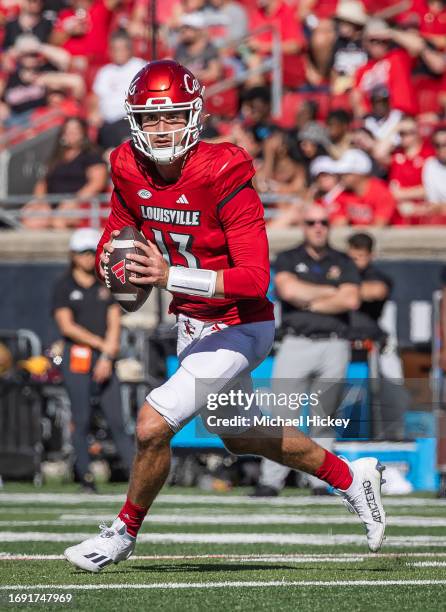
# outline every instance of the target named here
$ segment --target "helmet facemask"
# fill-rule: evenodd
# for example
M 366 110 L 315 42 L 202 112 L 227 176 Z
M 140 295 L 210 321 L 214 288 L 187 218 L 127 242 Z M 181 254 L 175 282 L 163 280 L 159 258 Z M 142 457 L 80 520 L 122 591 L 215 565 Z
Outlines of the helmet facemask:
M 158 164 L 170 164 L 181 157 L 189 150 L 197 144 L 202 127 L 201 117 L 203 102 L 200 96 L 190 102 L 180 103 L 172 103 L 170 98 L 158 98 L 148 99 L 146 105 L 131 105 L 126 101 L 125 106 L 130 125 L 130 129 L 135 148 L 152 161 Z M 154 113 L 180 112 L 184 110 L 187 114 L 187 122 L 185 126 L 171 130 L 161 132 L 142 129 L 141 121 L 143 114 Z M 153 138 L 162 134 L 168 134 L 171 139 L 171 145 L 159 148 L 155 148 L 152 143 Z M 183 132 L 181 139 L 176 144 L 176 137 L 179 132 Z

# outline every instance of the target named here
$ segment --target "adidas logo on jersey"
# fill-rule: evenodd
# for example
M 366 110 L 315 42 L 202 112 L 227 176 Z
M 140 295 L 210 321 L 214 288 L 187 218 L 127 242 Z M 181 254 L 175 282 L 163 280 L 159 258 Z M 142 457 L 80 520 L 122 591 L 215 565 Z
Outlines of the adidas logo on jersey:
M 111 269 L 111 270 L 116 278 L 123 284 L 125 284 L 125 258 L 114 265 Z
M 176 201 L 176 203 L 181 204 L 189 204 L 189 202 L 185 195 L 183 193 Z

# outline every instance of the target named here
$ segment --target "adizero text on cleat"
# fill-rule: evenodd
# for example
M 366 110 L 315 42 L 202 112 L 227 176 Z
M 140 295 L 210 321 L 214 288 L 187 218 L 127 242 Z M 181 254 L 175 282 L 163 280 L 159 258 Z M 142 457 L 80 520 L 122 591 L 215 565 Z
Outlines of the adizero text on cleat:
M 352 473 L 353 479 L 351 486 L 345 491 L 339 491 L 347 508 L 352 512 L 357 514 L 365 527 L 369 549 L 373 552 L 378 551 L 382 544 L 384 537 L 386 525 L 386 517 L 381 498 L 381 487 L 383 483 L 382 473 L 385 469 L 376 458 L 362 458 L 348 464 Z

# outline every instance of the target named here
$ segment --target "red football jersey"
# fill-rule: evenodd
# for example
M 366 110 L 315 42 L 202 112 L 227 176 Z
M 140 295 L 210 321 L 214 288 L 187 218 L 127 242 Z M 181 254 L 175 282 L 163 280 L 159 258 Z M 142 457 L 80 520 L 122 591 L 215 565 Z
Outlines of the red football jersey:
M 230 325 L 273 319 L 273 306 L 266 297 L 269 281 L 269 260 L 268 245 L 261 201 L 250 183 L 255 172 L 249 155 L 242 149 L 229 143 L 211 144 L 200 142 L 187 156 L 180 178 L 174 183 L 167 183 L 159 176 L 153 163 L 140 157 L 128 140 L 113 151 L 111 157 L 111 171 L 114 188 L 111 201 L 111 212 L 98 248 L 100 253 L 112 230 L 128 225 L 136 226 L 151 242 L 155 243 L 169 264 L 174 265 L 224 271 L 225 299 L 210 299 L 175 293 L 169 311 L 206 321 L 220 321 Z

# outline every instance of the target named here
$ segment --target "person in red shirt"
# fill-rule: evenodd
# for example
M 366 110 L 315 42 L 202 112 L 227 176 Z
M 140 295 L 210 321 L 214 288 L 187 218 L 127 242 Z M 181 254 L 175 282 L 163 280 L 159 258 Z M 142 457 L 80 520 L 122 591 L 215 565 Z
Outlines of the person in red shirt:
M 394 222 L 399 225 L 416 225 L 422 223 L 425 212 L 425 192 L 422 180 L 422 173 L 425 162 L 430 157 L 434 156 L 435 152 L 431 144 L 421 138 L 417 122 L 413 117 L 405 116 L 398 125 L 398 132 L 400 143 L 395 149 L 390 138 L 379 144 L 376 153 L 382 162 L 389 167 L 388 177 L 390 190 L 397 201 L 398 214 Z
M 250 32 L 265 26 L 275 26 L 280 34 L 281 42 L 284 84 L 291 87 L 301 85 L 305 77 L 302 51 L 305 46 L 305 39 L 301 23 L 297 18 L 294 10 L 283 0 L 258 0 L 256 9 L 249 12 L 249 28 Z M 247 47 L 254 54 L 245 58 L 250 67 L 257 66 L 263 57 L 271 55 L 273 41 L 272 32 L 269 30 L 250 38 Z
M 422 4 L 424 5 L 420 17 L 420 33 L 437 48 L 443 50 L 446 48 L 446 8 L 445 3 L 441 0 L 423 0 Z
M 389 92 L 391 109 L 400 111 L 409 114 L 416 114 L 416 101 L 415 94 L 411 81 L 411 71 L 414 60 L 405 48 L 391 48 L 392 41 L 408 45 L 408 38 L 402 34 L 389 28 L 384 21 L 377 19 L 371 19 L 367 24 L 364 31 L 364 46 L 369 56 L 369 61 L 356 72 L 354 88 L 352 92 L 352 106 L 357 116 L 361 117 L 371 111 L 371 92 L 377 88 L 386 88 Z
M 72 0 L 72 7 L 60 11 L 52 37 L 51 42 L 64 48 L 73 56 L 84 58 L 81 68 L 86 68 L 88 64 L 101 65 L 106 63 L 109 31 L 114 9 L 118 6 L 121 0 Z
M 372 164 L 366 153 L 357 149 L 349 149 L 340 159 L 337 164 L 337 172 L 341 177 L 341 181 L 346 191 L 342 199 L 342 210 L 332 219 L 338 224 L 386 226 L 391 222 L 396 210 L 396 201 L 384 181 L 371 176 Z
M 328 156 L 319 156 L 310 164 L 310 173 L 313 181 L 307 193 L 307 199 L 313 200 L 315 204 L 322 206 L 327 212 L 330 223 L 336 225 L 343 214 L 343 197 L 345 192 L 344 188 L 339 179 L 336 161 Z
M 164 60 L 150 63 L 136 75 L 130 86 L 126 104 L 133 142 L 120 145 L 110 157 L 114 188 L 110 216 L 98 249 L 97 266 L 100 277 L 114 273 L 108 267 L 108 259 L 122 227 L 130 225 L 141 229 L 149 243 L 134 242 L 145 254 L 127 255 L 125 269 L 128 280 L 136 285 L 157 286 L 174 294 L 170 309 L 178 316 L 178 340 L 179 368 L 164 384 L 150 392 L 139 412 L 136 427 L 137 449 L 126 502 L 110 528 L 104 526 L 101 534 L 65 550 L 65 556 L 72 564 L 91 572 L 97 572 L 109 565 L 129 558 L 134 550 L 136 538 L 145 516 L 168 476 L 170 465 L 170 439 L 199 412 L 207 428 L 220 436 L 232 453 L 261 455 L 290 467 L 307 471 L 336 487 L 361 517 L 366 527 L 370 549 L 379 550 L 384 536 L 385 516 L 380 499 L 381 478 L 380 467 L 375 458 L 361 459 L 348 464 L 283 422 L 273 436 L 272 429 L 255 418 L 262 413 L 254 403 L 250 371 L 267 356 L 274 340 L 273 306 L 266 297 L 269 281 L 268 246 L 261 202 L 251 183 L 254 173 L 251 159 L 245 151 L 229 143 L 210 144 L 199 141 L 203 95 L 203 87 L 189 70 L 173 61 Z M 243 400 L 227 401 L 220 394 L 228 389 L 252 398 L 250 408 Z M 324 305 L 333 309 L 332 299 Z M 372 494 L 374 503 L 367 502 Z

